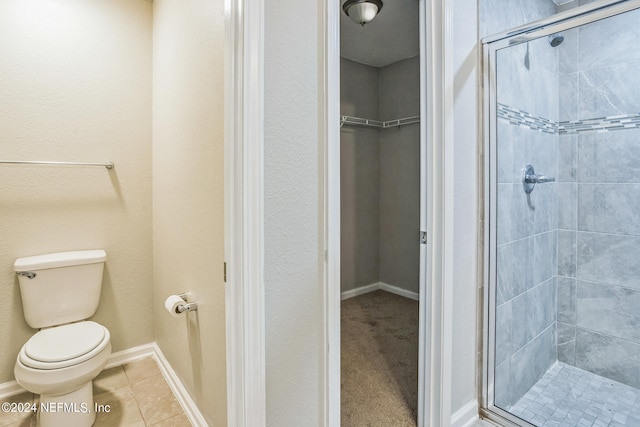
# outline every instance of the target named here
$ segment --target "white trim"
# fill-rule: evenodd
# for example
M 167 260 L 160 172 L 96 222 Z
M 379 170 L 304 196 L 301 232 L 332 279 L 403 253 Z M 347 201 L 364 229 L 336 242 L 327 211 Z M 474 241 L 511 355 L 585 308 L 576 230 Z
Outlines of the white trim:
M 376 282 L 374 283 L 349 290 L 341 292 L 341 300 L 343 300 L 351 298 L 368 293 L 373 292 L 380 289 L 380 282 Z
M 341 292 L 341 300 L 352 298 L 361 295 L 379 290 L 382 290 L 399 296 L 417 301 L 420 299 L 418 293 L 401 288 L 384 282 L 377 282 L 349 290 Z
M 432 199 L 429 193 L 428 175 L 429 171 L 429 157 L 428 134 L 430 120 L 428 106 L 430 91 L 429 75 L 427 73 L 429 60 L 431 51 L 428 42 L 427 24 L 429 20 L 429 9 L 426 4 L 426 0 L 419 0 L 419 9 L 420 83 L 420 224 L 420 231 L 427 231 L 427 243 L 420 245 L 419 256 L 419 291 L 420 295 L 419 308 L 419 325 L 423 326 L 419 329 L 418 342 L 418 405 L 417 423 L 418 427 L 424 427 L 429 409 L 427 405 L 430 394 L 428 385 L 431 381 L 429 366 L 430 366 L 431 343 L 430 314 L 431 306 L 430 301 L 431 283 L 430 279 L 432 246 L 431 239 L 432 231 L 428 221 L 432 207 Z
M 340 125 L 339 120 L 340 112 L 340 2 L 329 0 L 322 0 L 322 10 L 320 26 L 324 31 L 321 38 L 320 72 L 322 88 L 319 88 L 321 108 L 321 129 L 325 131 L 321 140 L 324 144 L 324 166 L 323 170 L 324 192 L 324 216 L 325 270 L 324 279 L 325 317 L 324 321 L 325 335 L 323 365 L 325 382 L 323 390 L 324 412 L 323 427 L 339 426 L 341 422 L 341 360 L 340 305 L 341 297 L 340 280 L 341 268 L 340 177 Z
M 379 289 L 403 297 L 417 301 L 421 300 L 420 299 L 419 293 L 414 292 L 383 282 L 379 282 Z
M 111 354 L 104 369 L 108 369 L 136 361 L 150 356 L 154 356 L 157 348 L 155 342 L 146 344 L 119 351 Z
M 104 369 L 108 369 L 129 363 L 134 362 L 147 357 L 153 357 L 156 362 L 163 376 L 170 388 L 192 425 L 198 427 L 205 427 L 208 425 L 197 406 L 156 343 L 154 342 L 116 352 L 111 354 Z M 15 380 L 0 384 L 0 400 L 26 392 Z
M 479 411 L 478 400 L 474 399 L 466 404 L 451 416 L 451 427 L 468 427 L 470 426 L 479 419 Z
M 175 372 L 165 357 L 158 345 L 155 342 L 150 345 L 153 351 L 153 356 L 157 363 L 166 381 L 180 405 L 183 409 L 186 416 L 194 427 L 207 427 L 208 424 L 187 390 L 184 386 Z
M 266 426 L 265 343 L 264 321 L 265 317 L 263 275 L 264 254 L 263 239 L 263 187 L 264 173 L 263 149 L 264 7 L 262 0 L 225 0 L 226 27 L 225 88 L 225 257 L 227 265 L 226 303 L 227 403 L 227 425 L 231 427 Z
M 11 381 L 0 384 L 0 402 L 8 398 L 22 393 L 26 391 L 23 387 L 21 387 L 15 380 Z
M 440 339 L 441 365 L 441 398 L 439 402 L 442 420 L 450 421 L 452 406 L 453 315 L 454 297 L 453 293 L 454 283 L 454 261 L 456 257 L 454 245 L 455 232 L 454 215 L 455 183 L 454 130 L 454 90 L 455 70 L 453 64 L 454 49 L 453 36 L 453 0 L 442 0 L 442 25 L 441 29 L 442 57 L 442 86 L 444 90 L 442 103 L 443 137 L 438 141 L 442 146 L 443 159 L 440 164 L 441 170 L 443 199 L 440 206 L 436 205 L 442 213 L 440 226 L 443 230 L 443 239 L 441 243 L 443 267 L 441 279 L 432 283 L 441 283 L 442 289 L 441 311 L 442 335 Z M 439 250 L 436 245 L 434 251 Z
M 419 26 L 425 29 L 421 37 L 421 47 L 424 57 L 422 78 L 426 85 L 422 88 L 427 103 L 423 106 L 426 119 L 420 122 L 426 126 L 427 195 L 427 220 L 426 229 L 429 239 L 426 250 L 427 254 L 426 291 L 423 298 L 425 319 L 421 319 L 421 325 L 428 325 L 422 335 L 424 346 L 420 345 L 419 386 L 419 410 L 422 404 L 424 409 L 419 412 L 419 426 L 447 426 L 451 420 L 452 341 L 453 283 L 453 189 L 454 164 L 453 151 L 453 115 L 452 0 L 435 1 L 424 0 L 425 25 Z

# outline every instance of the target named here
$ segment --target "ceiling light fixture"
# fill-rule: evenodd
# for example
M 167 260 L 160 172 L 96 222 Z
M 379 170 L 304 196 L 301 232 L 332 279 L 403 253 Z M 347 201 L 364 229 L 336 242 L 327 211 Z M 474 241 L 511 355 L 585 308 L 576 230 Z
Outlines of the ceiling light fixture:
M 367 23 L 373 20 L 383 7 L 383 4 L 381 0 L 347 0 L 343 5 L 343 10 L 347 16 L 355 22 L 363 26 Z

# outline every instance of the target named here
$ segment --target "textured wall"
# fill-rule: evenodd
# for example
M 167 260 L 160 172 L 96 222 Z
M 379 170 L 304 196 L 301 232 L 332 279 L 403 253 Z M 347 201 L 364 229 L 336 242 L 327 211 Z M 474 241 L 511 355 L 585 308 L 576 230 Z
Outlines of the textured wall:
M 380 135 L 380 281 L 414 292 L 419 294 L 419 271 L 420 183 L 420 125 L 417 123 L 381 130 Z M 380 116 L 384 121 L 420 115 L 420 70 L 419 57 L 414 57 L 380 68 L 379 102 Z
M 637 261 L 640 257 L 640 228 L 637 214 L 640 207 L 640 177 L 637 166 L 640 159 L 640 150 L 637 145 L 640 130 L 635 128 L 612 131 L 586 132 L 562 135 L 560 141 L 559 196 L 558 269 L 558 360 L 635 387 L 640 387 L 640 373 L 637 368 L 640 355 L 640 270 Z M 640 37 L 640 29 L 637 24 L 640 12 L 634 11 L 566 32 L 564 43 L 560 46 L 561 120 L 586 120 L 615 115 L 636 115 L 640 109 L 640 48 L 631 41 Z M 615 39 L 607 38 L 615 32 Z
M 380 134 L 379 129 L 345 125 L 340 131 L 341 170 L 341 290 L 345 291 L 378 282 L 380 266 L 380 213 L 380 166 L 379 143 Z M 341 78 L 340 82 L 341 114 L 363 118 L 379 120 L 379 112 L 378 91 L 379 69 L 341 58 Z
M 145 0 L 83 0 L 35 1 L 8 0 L 0 2 L 0 147 L 3 159 L 98 162 L 110 160 L 117 166 L 111 172 L 103 168 L 0 165 L 0 235 L 3 239 L 0 254 L 0 283 L 5 303 L 0 315 L 0 383 L 13 380 L 13 366 L 20 347 L 35 332 L 24 323 L 18 284 L 13 269 L 14 260 L 20 257 L 60 251 L 103 248 L 108 254 L 99 310 L 93 319 L 109 327 L 114 352 L 153 341 L 152 305 L 151 207 L 151 3 Z
M 321 30 L 315 12 L 321 10 L 316 0 L 304 3 L 312 12 L 307 19 L 300 19 L 300 2 L 293 0 L 267 0 L 265 4 L 265 52 L 264 131 L 265 180 L 264 187 L 265 306 L 267 419 L 267 426 L 322 426 L 324 382 L 323 362 L 324 352 L 324 294 L 322 273 L 324 260 L 322 228 L 323 198 L 322 184 L 323 150 L 319 127 L 321 77 L 319 73 L 320 39 Z
M 224 41 L 223 2 L 218 0 L 198 0 L 187 2 L 176 0 L 154 0 L 153 116 L 153 193 L 153 231 L 155 332 L 158 344 L 211 426 L 227 426 L 226 408 L 225 318 L 223 273 L 224 251 L 223 133 Z M 180 319 L 173 319 L 163 308 L 163 302 L 168 295 L 186 290 L 199 304 L 198 311 Z

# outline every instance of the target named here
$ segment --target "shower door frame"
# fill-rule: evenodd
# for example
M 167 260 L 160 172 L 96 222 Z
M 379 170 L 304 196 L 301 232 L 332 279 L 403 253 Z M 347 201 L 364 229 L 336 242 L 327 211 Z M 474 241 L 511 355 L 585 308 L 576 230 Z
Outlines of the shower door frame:
M 496 310 L 497 264 L 497 242 L 496 238 L 497 222 L 497 166 L 496 162 L 497 148 L 497 85 L 496 66 L 497 52 L 502 49 L 574 28 L 640 8 L 640 0 L 611 0 L 592 3 L 482 39 L 482 61 L 483 113 L 484 162 L 482 176 L 484 180 L 484 216 L 485 220 L 484 239 L 484 278 L 483 363 L 483 375 L 481 412 L 484 417 L 508 426 L 534 426 L 529 423 L 496 406 L 494 400 L 496 325 L 495 314 Z

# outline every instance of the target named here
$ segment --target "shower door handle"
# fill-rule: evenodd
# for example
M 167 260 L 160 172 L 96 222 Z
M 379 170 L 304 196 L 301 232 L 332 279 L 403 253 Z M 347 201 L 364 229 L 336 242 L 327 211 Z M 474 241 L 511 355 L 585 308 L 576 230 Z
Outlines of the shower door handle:
M 555 178 L 543 175 L 536 174 L 534 169 L 532 165 L 528 164 L 523 167 L 522 174 L 523 172 L 522 178 L 523 186 L 525 193 L 529 194 L 534 190 L 535 184 L 542 183 L 555 182 Z

